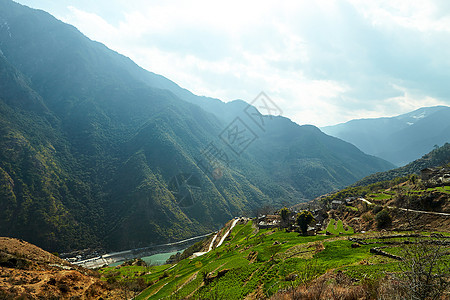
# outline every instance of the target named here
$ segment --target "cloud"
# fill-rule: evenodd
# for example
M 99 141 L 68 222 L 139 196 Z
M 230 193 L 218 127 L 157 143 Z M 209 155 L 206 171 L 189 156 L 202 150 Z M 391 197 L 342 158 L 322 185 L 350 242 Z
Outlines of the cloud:
M 149 1 L 139 0 L 93 1 L 81 0 L 76 2 L 67 0 L 58 2 L 47 0 L 36 3 L 32 0 L 22 0 L 18 2 L 41 7 L 65 21 L 74 25 L 90 38 L 104 43 L 111 48 L 130 57 L 146 69 L 165 76 L 197 94 L 211 96 L 227 101 L 238 99 L 251 100 L 263 90 L 279 104 L 286 116 L 301 124 L 309 123 L 322 126 L 357 118 L 395 115 L 428 105 L 449 104 L 450 57 L 446 54 L 450 44 L 450 3 L 444 0 L 427 1 L 397 0 L 367 1 L 360 0 L 292 1 L 208 1 L 204 0 L 182 1 Z

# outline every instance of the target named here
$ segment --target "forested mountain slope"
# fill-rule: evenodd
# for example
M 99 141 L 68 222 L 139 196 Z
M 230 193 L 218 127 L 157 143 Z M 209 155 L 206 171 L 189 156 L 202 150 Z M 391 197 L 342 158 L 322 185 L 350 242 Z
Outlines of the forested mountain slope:
M 45 12 L 31 9 L 8 0 L 0 1 L 0 234 L 23 238 L 46 249 L 60 251 L 97 246 L 112 250 L 124 249 L 175 240 L 212 231 L 234 216 L 267 204 L 275 206 L 298 202 L 350 184 L 371 173 L 392 168 L 390 163 L 363 153 L 350 144 L 326 135 L 314 126 L 300 126 L 283 117 L 267 117 L 263 127 L 250 118 L 243 101 L 228 106 L 217 100 L 211 100 L 214 107 L 231 107 L 224 118 L 197 100 L 201 99 L 161 76 L 143 70 L 127 58 L 84 36 L 75 28 L 57 20 Z M 238 137 L 232 134 L 240 125 L 248 136 Z

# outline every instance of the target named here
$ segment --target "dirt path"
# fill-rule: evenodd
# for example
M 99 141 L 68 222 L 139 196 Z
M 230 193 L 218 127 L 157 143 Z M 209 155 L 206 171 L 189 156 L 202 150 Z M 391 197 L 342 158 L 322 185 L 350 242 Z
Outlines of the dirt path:
M 193 274 L 186 280 L 180 285 L 181 286 L 177 288 L 174 293 L 176 293 L 180 290 L 187 284 L 191 282 L 191 281 L 196 279 L 197 276 L 199 271 L 198 271 Z
M 240 219 L 235 219 L 232 224 L 230 228 L 223 236 L 216 247 L 216 248 L 222 245 L 222 244 L 225 240 L 229 234 L 236 224 Z
M 443 216 L 450 216 L 450 213 L 435 212 L 425 211 L 414 210 L 410 209 L 394 207 L 390 206 L 387 207 L 393 209 L 398 209 L 403 211 L 419 213 L 426 214 L 438 215 Z
M 235 226 L 236 224 L 240 219 L 235 219 L 228 230 L 222 237 L 218 244 L 214 248 L 217 248 L 222 245 L 222 244 L 231 231 Z M 214 243 L 218 236 L 220 232 L 217 232 L 215 236 L 213 238 L 209 246 L 208 251 L 204 252 L 195 252 L 193 255 L 193 257 L 197 257 L 205 254 L 214 249 L 213 248 L 213 247 Z
M 435 212 L 425 211 L 415 210 L 404 208 L 395 207 L 391 206 L 386 206 L 390 209 L 398 209 L 404 211 L 417 213 L 426 214 L 438 215 L 442 216 L 446 216 L 450 217 L 450 213 Z M 370 205 L 374 205 L 375 204 L 363 198 L 360 198 L 358 199 Z

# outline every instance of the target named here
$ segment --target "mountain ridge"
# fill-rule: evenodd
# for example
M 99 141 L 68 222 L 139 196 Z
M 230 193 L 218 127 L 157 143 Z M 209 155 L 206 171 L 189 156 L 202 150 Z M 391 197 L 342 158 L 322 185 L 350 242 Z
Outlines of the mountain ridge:
M 122 250 L 171 241 L 205 233 L 220 227 L 232 217 L 265 205 L 279 206 L 314 197 L 327 191 L 348 185 L 368 174 L 394 167 L 390 163 L 367 155 L 350 144 L 328 136 L 315 127 L 300 126 L 283 117 L 264 116 L 265 128 L 258 124 L 242 108 L 245 103 L 238 101 L 232 104 L 226 119 L 218 117 L 218 109 L 229 105 L 214 99 L 209 110 L 191 102 L 210 99 L 196 96 L 161 76 L 145 71 L 129 59 L 84 36 L 72 26 L 65 24 L 44 12 L 31 9 L 8 0 L 0 0 L 0 16 L 9 24 L 0 28 L 0 45 L 5 59 L 0 59 L 0 65 L 4 78 L 15 78 L 16 82 L 0 90 L 0 123 L 5 124 L 0 130 L 0 194 L 0 206 L 8 209 L 0 210 L 0 234 L 23 238 L 45 249 L 63 251 L 91 247 L 102 247 L 108 250 Z M 28 105 L 23 107 L 18 95 L 36 95 L 39 109 L 30 111 Z M 236 126 L 245 126 L 249 142 L 238 144 L 232 138 Z M 176 93 L 186 93 L 182 100 Z M 345 176 L 336 176 L 341 171 Z
M 337 137 L 352 143 L 365 152 L 382 158 L 399 166 L 403 166 L 427 153 L 436 145 L 442 145 L 450 140 L 450 107 L 444 106 L 434 106 L 421 108 L 408 113 L 392 117 L 364 119 L 357 119 L 331 126 L 322 127 L 321 129 L 326 133 Z
M 420 171 L 426 168 L 431 168 L 436 167 L 443 166 L 450 163 L 450 143 L 446 143 L 446 144 L 433 150 L 422 157 L 402 167 L 383 172 L 375 173 L 364 178 L 356 182 L 351 186 L 362 186 L 371 184 L 382 181 L 391 180 L 396 178 L 414 174 L 419 175 Z

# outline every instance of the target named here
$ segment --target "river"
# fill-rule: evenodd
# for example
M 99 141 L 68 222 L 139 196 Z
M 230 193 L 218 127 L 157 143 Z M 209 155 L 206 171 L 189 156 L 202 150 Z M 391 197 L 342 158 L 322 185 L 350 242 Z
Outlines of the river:
M 142 257 L 154 261 L 153 264 L 162 261 L 165 257 L 169 258 L 173 254 L 177 252 L 182 251 L 196 242 L 209 236 L 211 233 L 208 234 L 194 237 L 184 240 L 176 242 L 142 248 L 135 249 L 105 254 L 100 256 L 84 260 L 72 262 L 73 264 L 82 266 L 88 268 L 98 268 L 107 265 L 118 265 L 128 260 Z
M 149 256 L 142 257 L 141 259 L 147 263 L 149 265 L 162 265 L 173 255 L 179 252 L 182 252 L 186 249 L 181 249 L 183 250 L 160 253 Z M 110 266 L 116 266 L 120 265 L 124 262 L 122 261 L 118 262 L 115 262 L 108 265 Z

